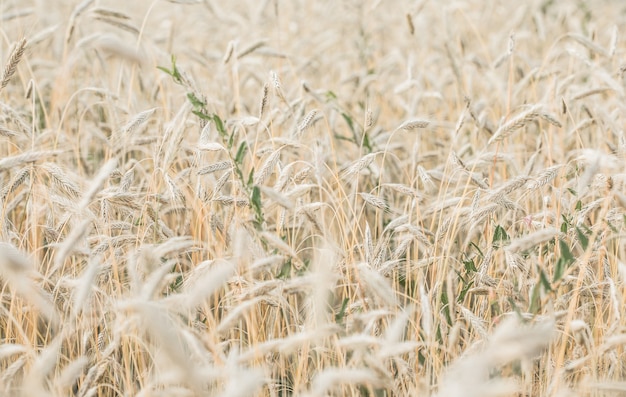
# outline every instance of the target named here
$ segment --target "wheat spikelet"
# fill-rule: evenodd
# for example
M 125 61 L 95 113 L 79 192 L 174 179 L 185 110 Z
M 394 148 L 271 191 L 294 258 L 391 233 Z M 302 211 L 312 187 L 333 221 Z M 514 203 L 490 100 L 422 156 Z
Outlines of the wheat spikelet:
M 390 211 L 390 209 L 388 203 L 384 200 L 377 196 L 372 194 L 360 192 L 359 195 L 366 203 L 384 211 Z
M 262 118 L 265 113 L 267 109 L 269 93 L 269 83 L 265 83 L 263 86 L 263 93 L 259 108 L 259 118 Z
M 18 373 L 23 373 L 26 365 L 31 359 L 29 355 L 23 354 L 18 357 L 19 358 L 14 359 L 11 363 L 7 365 L 6 369 L 4 370 L 0 379 L 0 384 L 4 386 L 4 385 L 8 385 L 17 377 Z M 5 386 L 6 391 L 7 386 Z
M 397 129 L 398 130 L 413 131 L 411 130 L 423 129 L 427 128 L 430 124 L 430 121 L 426 120 L 418 119 L 411 119 L 413 120 L 408 120 L 402 123 Z
M 306 392 L 303 396 L 310 397 L 328 395 L 328 391 L 332 390 L 336 385 L 347 384 L 363 384 L 370 385 L 374 387 L 383 387 L 386 383 L 375 371 L 365 368 L 361 369 L 341 368 L 328 368 L 316 374 L 311 385 L 311 391 L 308 395 Z
M 299 184 L 303 182 L 307 178 L 308 178 L 311 173 L 312 167 L 305 167 L 293 176 L 293 181 L 295 184 Z
M 285 191 L 285 196 L 291 199 L 296 199 L 302 196 L 307 193 L 312 189 L 317 187 L 317 185 L 311 184 L 300 184 L 302 185 L 297 185 L 291 189 L 286 192 Z
M 416 190 L 411 187 L 404 184 L 396 183 L 386 183 L 382 185 L 382 186 L 390 188 L 402 194 L 413 197 L 421 198 L 421 196 Z
M 609 57 L 609 53 L 603 48 L 594 43 L 586 37 L 577 33 L 568 33 L 566 36 L 570 38 L 579 43 L 588 49 L 596 53 L 605 57 Z
M 225 64 L 227 64 L 231 58 L 234 52 L 237 45 L 237 41 L 230 40 L 227 45 L 226 51 L 224 57 L 223 55 L 222 62 Z
M 101 189 L 105 181 L 114 171 L 117 166 L 117 158 L 112 158 L 103 165 L 94 179 L 87 189 L 78 205 L 79 211 L 86 209 L 90 202 Z
M 508 267 L 524 274 L 528 274 L 528 269 L 525 264 L 523 258 L 517 253 L 515 253 L 508 249 L 504 249 L 505 257 L 505 261 Z
M 268 232 L 262 232 L 261 237 L 271 245 L 284 254 L 287 255 L 298 262 L 301 262 L 295 250 L 286 243 L 275 234 Z
M 24 167 L 16 172 L 14 176 L 10 182 L 0 191 L 0 199 L 6 199 L 7 195 L 13 192 L 21 185 L 26 181 L 29 176 L 31 172 L 30 167 Z
M 135 176 L 133 168 L 131 168 L 125 172 L 121 178 L 119 187 L 120 191 L 124 193 L 128 193 L 134 181 Z
M 475 332 L 477 332 L 481 338 L 485 339 L 489 336 L 486 328 L 485 329 L 484 321 L 478 317 L 470 310 L 461 305 L 457 305 L 457 307 L 463 317 L 470 322 L 471 325 Z
M 240 59 L 262 47 L 266 45 L 267 41 L 262 39 L 250 44 L 250 45 L 239 52 L 236 54 L 237 59 Z
M 406 223 L 395 228 L 396 232 L 408 232 L 426 247 L 430 247 L 432 245 L 427 236 L 427 233 L 432 236 L 432 232 L 431 234 L 430 231 L 425 231 L 423 228 Z
M 434 183 L 432 178 L 429 173 L 425 170 L 423 166 L 419 165 L 417 167 L 418 174 L 420 179 L 421 180 L 425 190 L 429 192 L 434 191 L 437 189 L 436 184 Z
M 522 176 L 517 176 L 508 181 L 503 185 L 498 188 L 494 194 L 494 195 L 501 194 L 508 195 L 524 186 L 528 182 L 530 178 L 524 175 L 520 175 Z
M 516 239 L 512 239 L 510 244 L 506 249 L 513 253 L 523 252 L 537 245 L 542 244 L 552 239 L 560 237 L 560 233 L 558 229 L 554 228 L 546 228 Z
M 278 191 L 282 191 L 286 186 L 293 172 L 294 167 L 296 163 L 290 163 L 280 169 L 280 173 L 278 177 L 274 186 L 274 188 Z
M 64 367 L 62 372 L 55 382 L 55 386 L 60 390 L 66 390 L 70 388 L 79 381 L 80 376 L 85 372 L 85 370 L 89 364 L 89 359 L 85 356 L 80 356 L 72 361 Z
M 2 77 L 0 81 L 0 91 L 5 88 L 10 80 L 14 74 L 27 46 L 27 42 L 25 38 L 22 38 L 16 45 L 11 53 L 3 71 Z
M 79 242 L 89 231 L 89 229 L 93 222 L 92 219 L 83 219 L 78 225 L 73 228 L 69 234 L 57 249 L 54 261 L 54 265 L 49 274 L 54 274 L 60 269 L 64 262 L 71 253 L 76 251 L 77 247 L 76 246 Z
M 367 167 L 372 163 L 378 152 L 374 153 L 370 153 L 364 156 L 360 159 L 348 167 L 342 172 L 341 177 L 345 179 L 359 173 L 362 170 Z
M 198 169 L 197 174 L 198 175 L 205 175 L 210 174 L 214 172 L 225 170 L 229 170 L 233 168 L 233 165 L 231 161 L 224 161 L 216 163 L 215 163 L 205 167 Z
M 374 250 L 371 233 L 371 230 L 368 223 L 366 223 L 364 239 L 364 243 L 365 259 L 366 262 L 372 264 L 372 259 L 374 254 Z
M 527 188 L 531 190 L 535 190 L 540 188 L 544 186 L 550 182 L 555 179 L 559 172 L 563 167 L 562 165 L 556 165 L 546 169 L 536 176 L 532 181 L 528 183 Z
M 226 151 L 226 149 L 222 144 L 215 142 L 204 142 L 206 143 L 201 143 L 201 144 L 198 148 L 198 150 L 205 151 Z
M 313 125 L 318 118 L 316 117 L 318 113 L 318 109 L 313 109 L 306 115 L 298 126 L 298 134 L 301 134 Z
M 66 174 L 67 173 L 55 164 L 51 163 L 47 163 L 41 166 L 46 170 L 50 176 L 55 185 L 57 186 L 71 198 L 78 198 L 81 194 L 79 186 Z
M 281 83 L 277 73 L 276 73 L 272 71 L 270 74 L 274 89 L 274 91 L 279 97 L 282 100 L 286 103 L 288 103 L 287 99 L 285 97 L 283 92 Z
M 0 136 L 9 137 L 14 137 L 19 135 L 19 133 L 15 131 L 8 129 L 4 127 L 0 126 Z
M 415 28 L 413 22 L 412 17 L 410 13 L 407 13 L 406 15 L 406 19 L 408 26 L 410 35 L 414 35 L 415 31 Z
M 214 197 L 218 195 L 220 191 L 226 183 L 232 176 L 232 172 L 230 171 L 226 171 L 216 182 L 212 193 L 212 197 Z
M 508 121 L 499 128 L 488 141 L 489 146 L 494 142 L 499 141 L 507 137 L 518 129 L 539 117 L 540 113 L 539 110 L 543 107 L 540 105 L 535 105 L 530 108 L 524 112 Z
M 269 155 L 255 176 L 254 183 L 258 185 L 263 184 L 266 180 L 273 172 L 275 167 L 279 160 L 280 156 L 280 149 L 277 149 Z
M 27 99 L 30 99 L 33 91 L 34 83 L 33 79 L 30 79 L 24 96 L 26 100 Z
M 16 167 L 21 165 L 25 163 L 31 163 L 51 157 L 55 156 L 61 153 L 60 151 L 30 151 L 18 155 L 7 157 L 0 159 L 0 171 L 2 171 Z
M 259 186 L 262 193 L 282 207 L 288 210 L 292 210 L 295 206 L 293 202 L 289 198 L 273 189 L 269 188 L 265 186 Z
M 493 288 L 497 287 L 497 282 L 493 278 L 488 275 L 489 268 L 493 254 L 493 249 L 494 248 L 490 247 L 485 254 L 483 259 L 481 263 L 478 268 L 475 285 L 478 287 L 484 287 Z
M 124 134 L 132 134 L 137 128 L 143 124 L 153 115 L 157 108 L 152 108 L 141 112 L 132 117 L 125 125 L 121 127 L 121 132 Z
M 107 15 L 97 15 L 92 18 L 94 19 L 100 21 L 119 28 L 123 30 L 131 33 L 138 37 L 139 34 L 139 29 L 131 23 L 129 19 L 119 18 L 115 16 Z

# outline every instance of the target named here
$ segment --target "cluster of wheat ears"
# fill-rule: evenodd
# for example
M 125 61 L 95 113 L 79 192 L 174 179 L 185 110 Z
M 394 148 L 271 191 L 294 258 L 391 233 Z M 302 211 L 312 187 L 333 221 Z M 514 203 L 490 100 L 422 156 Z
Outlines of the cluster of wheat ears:
M 571 396 L 606 396 L 626 392 L 625 245 L 626 83 L 625 6 L 619 1 L 485 1 L 265 0 L 213 1 L 0 0 L 2 73 L 0 93 L 0 394 L 8 396 Z

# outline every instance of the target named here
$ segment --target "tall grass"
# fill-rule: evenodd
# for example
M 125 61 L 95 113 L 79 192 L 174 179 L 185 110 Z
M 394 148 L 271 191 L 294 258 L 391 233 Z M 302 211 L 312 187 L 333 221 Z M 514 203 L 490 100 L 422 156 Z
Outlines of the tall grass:
M 37 1 L 0 1 L 2 75 L 0 95 L 0 394 L 22 396 L 289 396 L 419 396 L 600 396 L 623 393 L 626 373 L 624 305 L 626 204 L 625 178 L 623 6 L 619 2 L 479 1 L 436 2 L 330 1 L 130 1 Z

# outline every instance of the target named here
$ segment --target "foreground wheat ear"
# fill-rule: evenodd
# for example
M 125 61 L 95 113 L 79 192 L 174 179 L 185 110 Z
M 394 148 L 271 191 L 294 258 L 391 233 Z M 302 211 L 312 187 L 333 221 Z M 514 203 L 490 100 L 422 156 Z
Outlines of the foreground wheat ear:
M 577 2 L 514 2 L 462 0 L 455 3 L 369 0 L 324 2 L 176 0 L 157 2 L 50 1 L 45 9 L 33 0 L 1 2 L 0 159 L 0 396 L 377 396 L 617 396 L 626 389 L 625 244 L 625 171 L 623 31 L 626 16 L 613 1 Z

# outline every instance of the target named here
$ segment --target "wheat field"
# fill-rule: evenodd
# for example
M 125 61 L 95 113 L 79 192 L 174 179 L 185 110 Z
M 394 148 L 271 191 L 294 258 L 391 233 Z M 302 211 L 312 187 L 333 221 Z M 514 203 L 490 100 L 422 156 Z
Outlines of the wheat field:
M 0 0 L 0 302 L 0 396 L 606 396 L 626 394 L 625 244 L 626 218 L 626 7 L 621 1 L 528 1 L 240 0 L 234 1 Z

